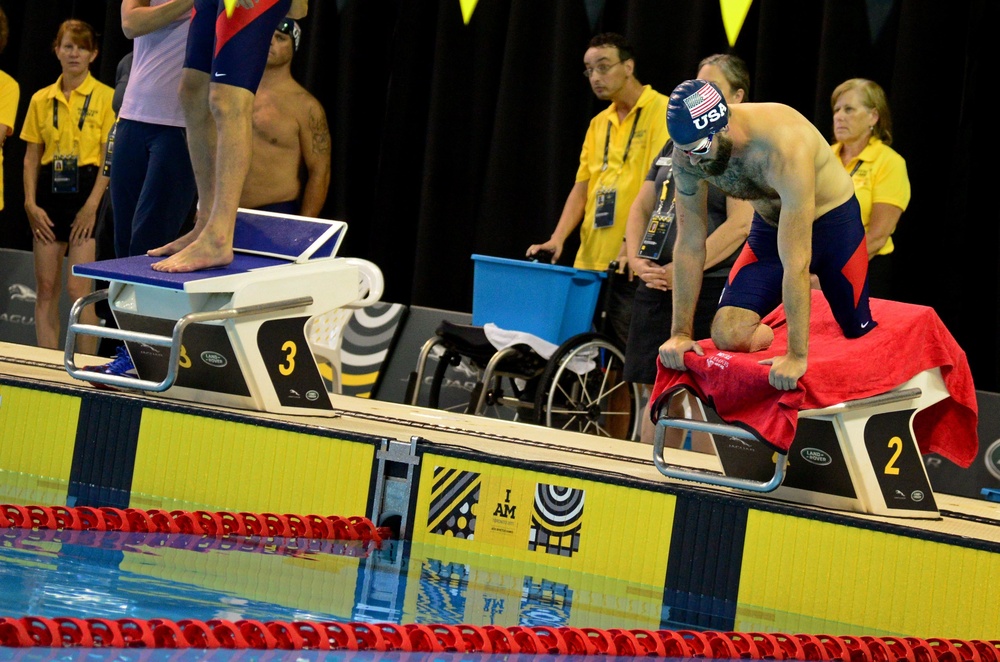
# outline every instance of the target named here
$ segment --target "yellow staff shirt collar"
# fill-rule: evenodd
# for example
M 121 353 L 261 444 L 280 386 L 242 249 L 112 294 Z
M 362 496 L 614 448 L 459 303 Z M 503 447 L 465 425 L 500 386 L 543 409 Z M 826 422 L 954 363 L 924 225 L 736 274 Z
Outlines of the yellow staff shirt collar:
M 638 108 L 642 108 L 656 99 L 657 94 L 649 84 L 643 86 L 643 90 L 635 105 L 627 113 L 624 121 L 628 121 L 630 117 L 636 113 Z M 616 109 L 616 103 L 612 102 L 606 110 L 610 121 L 617 127 L 621 125 Z
M 97 81 L 89 71 L 87 76 L 81 84 L 71 92 L 71 97 L 75 94 L 79 94 L 84 97 L 93 92 L 97 84 Z M 70 99 L 66 99 L 62 92 L 62 86 L 63 76 L 60 75 L 55 84 L 49 87 L 46 96 L 47 99 L 52 99 L 63 100 L 67 103 L 70 103 Z
M 872 162 L 876 160 L 880 154 L 884 146 L 883 140 L 871 135 L 867 144 L 860 153 L 844 166 L 849 171 L 853 170 L 855 165 L 859 162 Z M 843 143 L 837 142 L 832 146 L 835 153 L 839 159 L 843 147 Z

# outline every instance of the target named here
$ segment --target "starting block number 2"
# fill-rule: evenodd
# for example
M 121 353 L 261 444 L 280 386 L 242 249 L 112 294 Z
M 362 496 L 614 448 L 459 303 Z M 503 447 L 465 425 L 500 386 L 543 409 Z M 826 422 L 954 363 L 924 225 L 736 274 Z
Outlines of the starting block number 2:
M 900 471 L 898 467 L 895 464 L 901 453 L 903 448 L 903 444 L 902 439 L 898 436 L 893 436 L 888 443 L 888 447 L 895 450 L 893 454 L 885 466 L 884 473 L 888 475 L 899 475 Z
M 924 510 L 936 511 L 936 506 L 919 451 L 910 430 L 910 422 L 915 410 L 902 410 L 872 415 L 865 424 L 864 435 L 865 446 L 886 505 L 889 509 Z

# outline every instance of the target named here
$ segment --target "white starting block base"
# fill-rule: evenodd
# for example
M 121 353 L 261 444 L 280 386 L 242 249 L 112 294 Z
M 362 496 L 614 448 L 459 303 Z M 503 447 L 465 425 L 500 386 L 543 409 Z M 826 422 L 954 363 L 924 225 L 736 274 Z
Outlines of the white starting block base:
M 815 410 L 800 410 L 796 436 L 786 456 L 780 455 L 741 428 L 726 425 L 711 413 L 707 424 L 685 419 L 661 418 L 657 426 L 654 459 L 661 472 L 668 476 L 771 493 L 775 498 L 835 509 L 895 517 L 939 518 L 938 509 L 913 431 L 913 420 L 917 413 L 949 396 L 938 367 L 922 372 L 887 394 Z M 665 426 L 710 432 L 725 475 L 721 476 L 676 468 L 662 463 L 663 434 Z
M 333 415 L 327 386 L 319 372 L 307 326 L 312 318 L 366 299 L 360 285 L 358 260 L 333 257 L 347 228 L 342 222 L 240 210 L 237 226 L 234 263 L 228 267 L 185 274 L 161 274 L 150 267 L 158 259 L 141 256 L 75 266 L 75 274 L 109 281 L 109 288 L 76 302 L 68 328 L 65 361 L 69 375 L 81 380 L 158 393 L 203 403 L 288 414 Z M 92 335 L 124 340 L 139 376 L 138 380 L 83 371 L 74 364 L 75 335 Z M 106 295 L 119 330 L 78 324 L 81 309 Z

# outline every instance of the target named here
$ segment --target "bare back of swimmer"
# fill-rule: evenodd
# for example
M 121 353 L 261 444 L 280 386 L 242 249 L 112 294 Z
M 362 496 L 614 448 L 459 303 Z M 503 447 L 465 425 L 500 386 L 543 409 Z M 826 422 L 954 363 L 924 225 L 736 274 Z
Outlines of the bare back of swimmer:
M 757 351 L 770 346 L 774 333 L 759 320 L 780 303 L 784 304 L 789 330 L 787 353 L 761 362 L 771 365 L 768 381 L 777 389 L 793 390 L 807 367 L 811 270 L 819 276 L 822 289 L 846 337 L 859 337 L 876 326 L 869 311 L 867 291 L 867 260 L 861 261 L 857 255 L 866 253 L 863 228 L 851 181 L 820 132 L 802 115 L 785 104 L 739 104 L 729 108 L 719 88 L 706 81 L 693 80 L 680 84 L 671 96 L 667 124 L 675 143 L 673 162 L 677 190 L 678 232 L 674 255 L 674 315 L 670 339 L 660 347 L 660 358 L 665 366 L 683 371 L 685 351 L 704 352 L 691 336 L 694 309 L 700 287 L 707 225 L 707 182 L 713 183 L 729 195 L 750 201 L 756 211 L 747 245 L 731 271 L 712 329 L 712 339 L 718 348 L 735 351 Z

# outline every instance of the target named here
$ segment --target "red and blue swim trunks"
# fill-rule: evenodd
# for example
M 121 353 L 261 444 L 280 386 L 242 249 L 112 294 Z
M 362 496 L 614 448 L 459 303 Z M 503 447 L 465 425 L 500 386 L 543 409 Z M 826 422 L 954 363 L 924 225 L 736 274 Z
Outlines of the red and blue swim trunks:
M 877 325 L 870 312 L 869 299 L 867 245 L 858 201 L 853 195 L 849 200 L 815 220 L 812 231 L 812 260 L 809 271 L 816 275 L 835 319 L 847 338 L 861 337 Z M 747 242 L 730 273 L 718 307 L 731 306 L 752 310 L 763 318 L 781 303 L 783 270 L 777 247 L 777 229 L 755 213 Z
M 190 27 L 186 50 L 185 67 L 209 73 L 212 82 L 241 87 L 255 93 L 266 65 L 270 43 L 274 32 L 280 22 L 287 14 L 291 6 L 291 0 L 258 0 L 249 9 L 238 3 L 232 16 L 227 18 L 223 0 L 194 0 L 194 13 Z

